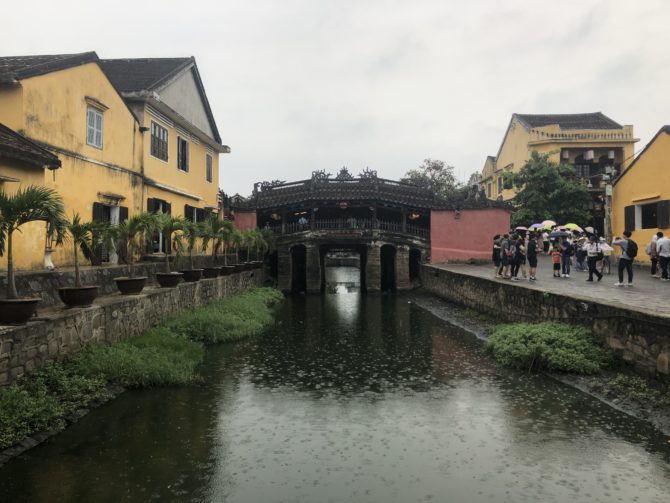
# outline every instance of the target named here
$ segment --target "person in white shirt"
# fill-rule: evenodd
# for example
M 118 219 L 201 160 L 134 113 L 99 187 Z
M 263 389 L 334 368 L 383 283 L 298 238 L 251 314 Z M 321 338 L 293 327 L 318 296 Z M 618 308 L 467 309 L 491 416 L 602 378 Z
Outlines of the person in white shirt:
M 658 238 L 656 242 L 656 249 L 658 256 L 661 268 L 661 281 L 669 281 L 668 268 L 670 262 L 670 238 L 664 236 L 663 232 L 659 232 L 656 234 Z
M 587 252 L 587 262 L 589 275 L 588 282 L 593 282 L 593 275 L 595 274 L 600 282 L 602 279 L 602 274 L 597 270 L 596 265 L 599 258 L 599 255 L 602 251 L 598 242 L 595 235 L 591 235 L 588 241 L 583 245 L 583 249 Z

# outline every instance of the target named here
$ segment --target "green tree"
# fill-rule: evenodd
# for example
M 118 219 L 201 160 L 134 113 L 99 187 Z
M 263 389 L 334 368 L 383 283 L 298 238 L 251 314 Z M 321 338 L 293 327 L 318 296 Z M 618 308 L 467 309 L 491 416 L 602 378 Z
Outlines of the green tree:
M 543 154 L 533 151 L 530 158 L 518 173 L 506 172 L 504 176 L 505 188 L 516 188 L 518 192 L 512 201 L 515 208 L 515 212 L 512 218 L 512 225 L 527 225 L 549 219 L 562 223 L 574 222 L 580 224 L 587 222 L 590 218 L 588 207 L 591 200 L 586 186 L 576 178 L 574 167 L 564 164 L 557 164 L 549 160 L 549 154 Z
M 409 170 L 401 180 L 401 181 L 421 186 L 430 190 L 439 197 L 445 199 L 452 199 L 459 196 L 461 191 L 461 186 L 457 181 L 454 174 L 454 167 L 447 164 L 440 160 L 426 159 L 418 168 Z

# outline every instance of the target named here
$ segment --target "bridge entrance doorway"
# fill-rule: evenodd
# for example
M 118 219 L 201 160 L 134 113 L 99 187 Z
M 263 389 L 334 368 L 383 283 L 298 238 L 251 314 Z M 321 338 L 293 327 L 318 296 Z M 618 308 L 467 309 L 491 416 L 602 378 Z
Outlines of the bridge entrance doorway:
M 391 245 L 383 245 L 380 250 L 381 285 L 381 291 L 396 291 L 396 248 Z
M 301 293 L 307 291 L 307 255 L 306 246 L 302 245 L 295 245 L 290 249 L 291 261 L 291 289 L 292 293 Z

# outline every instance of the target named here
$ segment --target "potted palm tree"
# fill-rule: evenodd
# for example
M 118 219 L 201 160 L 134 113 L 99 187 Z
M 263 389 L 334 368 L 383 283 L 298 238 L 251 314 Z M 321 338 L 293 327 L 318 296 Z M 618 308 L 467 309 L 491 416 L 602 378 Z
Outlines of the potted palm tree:
M 228 252 L 232 245 L 232 237 L 235 231 L 234 226 L 231 221 L 223 220 L 218 233 L 218 239 L 222 248 L 222 251 L 224 259 L 224 264 L 221 270 L 223 275 L 229 275 L 235 272 L 235 266 L 228 264 Z
M 216 214 L 210 214 L 206 221 L 204 223 L 201 230 L 202 244 L 202 252 L 207 253 L 210 243 L 212 248 L 212 265 L 203 269 L 203 276 L 206 278 L 214 278 L 221 274 L 221 267 L 217 265 L 217 255 L 218 249 L 221 245 L 220 231 L 224 223 L 224 220 L 219 219 Z
M 248 229 L 243 232 L 243 245 L 245 249 L 245 261 L 244 265 L 245 270 L 250 270 L 254 268 L 254 262 L 251 257 L 251 250 L 255 245 L 257 238 L 256 234 L 254 229 Z
M 189 221 L 185 221 L 182 226 L 181 231 L 181 238 L 184 240 L 189 259 L 189 269 L 184 269 L 179 272 L 182 272 L 184 281 L 189 282 L 199 281 L 202 276 L 203 269 L 198 269 L 194 267 L 193 252 L 196 246 L 198 238 L 201 236 L 201 224 Z
M 136 276 L 135 265 L 135 256 L 141 254 L 145 247 L 147 236 L 152 235 L 155 228 L 155 215 L 150 213 L 141 213 L 133 216 L 116 226 L 117 240 L 117 249 L 125 251 L 123 258 L 129 267 L 129 276 L 113 278 L 122 294 L 139 294 L 143 289 L 146 283 L 147 276 Z
M 162 234 L 171 245 L 174 255 L 174 262 L 178 261 L 181 255 L 183 244 L 179 232 L 182 228 L 185 221 L 182 217 L 174 217 L 168 214 L 160 213 L 155 215 L 156 230 Z M 172 288 L 176 287 L 183 277 L 183 273 L 171 270 L 170 256 L 166 249 L 165 256 L 165 272 L 156 274 L 157 281 L 161 287 Z
M 25 323 L 32 317 L 35 312 L 39 298 L 19 298 L 16 287 L 13 254 L 14 232 L 29 222 L 44 221 L 47 225 L 47 238 L 57 244 L 62 243 L 66 220 L 62 198 L 53 189 L 30 185 L 10 195 L 0 190 L 0 256 L 7 254 L 7 284 L 6 299 L 0 299 L 0 323 Z
M 96 225 L 92 222 L 83 223 L 79 214 L 74 213 L 71 221 L 65 222 L 66 238 L 70 238 L 73 246 L 75 275 L 75 282 L 74 286 L 63 287 L 58 289 L 58 293 L 61 300 L 68 308 L 90 306 L 98 294 L 98 285 L 82 285 L 80 269 L 79 253 L 80 251 L 84 258 L 90 261 L 93 259 L 95 246 L 95 235 L 99 235 L 103 232 L 94 232 Z
M 231 233 L 230 239 L 231 245 L 234 251 L 235 259 L 235 272 L 240 272 L 245 270 L 245 265 L 240 263 L 240 257 L 239 255 L 240 249 L 245 243 L 245 236 L 243 232 L 237 229 L 236 229 Z

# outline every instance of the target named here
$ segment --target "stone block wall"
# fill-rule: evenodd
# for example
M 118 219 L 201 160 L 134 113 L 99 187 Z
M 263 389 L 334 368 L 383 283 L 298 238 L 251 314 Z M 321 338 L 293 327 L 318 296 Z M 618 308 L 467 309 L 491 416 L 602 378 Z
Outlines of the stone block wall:
M 190 283 L 182 283 L 175 289 L 146 288 L 142 294 L 134 296 L 123 296 L 116 294 L 99 298 L 92 307 L 56 310 L 40 317 L 23 326 L 0 327 L 0 386 L 6 386 L 24 374 L 52 362 L 61 361 L 91 342 L 118 342 L 141 333 L 183 310 L 205 304 L 264 284 L 264 273 L 260 268 L 227 276 Z
M 429 265 L 423 265 L 421 273 L 422 283 L 425 290 L 449 301 L 493 315 L 502 321 L 524 321 L 551 320 L 585 324 L 591 328 L 595 336 L 642 372 L 670 376 L 670 317 L 636 311 L 600 302 L 590 301 L 534 289 L 522 288 L 515 285 L 437 268 Z

